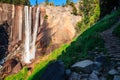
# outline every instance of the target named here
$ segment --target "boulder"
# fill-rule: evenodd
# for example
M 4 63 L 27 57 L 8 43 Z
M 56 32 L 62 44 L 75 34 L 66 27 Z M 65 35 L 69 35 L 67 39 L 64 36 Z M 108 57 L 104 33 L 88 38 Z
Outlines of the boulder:
M 115 75 L 113 80 L 120 80 L 120 75 Z
M 101 75 L 100 80 L 108 80 L 103 76 L 102 77 Z
M 80 79 L 81 77 L 78 73 L 74 72 L 70 75 L 69 80 L 82 80 Z
M 72 68 L 86 73 L 91 73 L 94 68 L 93 66 L 94 62 L 90 60 L 85 60 L 78 62 L 72 65 Z
M 118 73 L 118 71 L 114 69 L 111 69 L 108 73 L 108 74 L 113 75 L 119 74 Z
M 95 71 L 94 71 L 90 74 L 89 79 L 90 80 L 99 80 L 99 79 Z

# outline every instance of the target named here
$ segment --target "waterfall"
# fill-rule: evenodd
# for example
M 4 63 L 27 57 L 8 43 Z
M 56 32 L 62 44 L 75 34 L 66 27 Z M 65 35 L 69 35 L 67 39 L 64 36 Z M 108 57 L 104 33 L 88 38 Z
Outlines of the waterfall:
M 26 63 L 30 63 L 30 56 L 29 58 L 30 52 L 30 47 L 29 49 L 30 45 L 30 38 L 29 40 L 30 33 L 29 35 L 30 29 L 28 28 L 30 28 L 29 23 L 28 19 L 29 21 L 28 16 L 29 18 L 28 13 L 29 15 L 28 10 L 28 6 L 26 6 L 24 7 L 25 17 L 25 42 L 24 46 L 25 52 L 23 57 L 23 61 Z
M 34 29 L 32 39 L 33 40 L 32 43 L 31 50 L 31 54 L 30 59 L 34 59 L 35 57 L 36 48 L 35 44 L 37 36 L 38 27 L 39 15 L 39 8 L 37 8 L 36 17 L 36 19 Z
M 24 53 L 23 62 L 28 63 L 30 63 L 30 60 L 35 58 L 36 47 L 35 44 L 37 36 L 38 26 L 39 19 L 39 15 L 40 11 L 39 13 L 39 8 L 37 8 L 36 17 L 34 28 L 33 33 L 33 35 L 31 35 L 31 19 L 32 21 L 31 16 L 32 9 L 30 6 L 30 11 L 28 7 L 29 6 L 25 6 L 24 8 L 25 16 L 25 39 L 24 50 L 25 52 Z
M 30 46 L 31 44 L 31 24 L 32 26 L 31 22 L 32 18 L 31 20 L 32 12 L 32 7 L 30 7 L 29 14 L 29 34 Z

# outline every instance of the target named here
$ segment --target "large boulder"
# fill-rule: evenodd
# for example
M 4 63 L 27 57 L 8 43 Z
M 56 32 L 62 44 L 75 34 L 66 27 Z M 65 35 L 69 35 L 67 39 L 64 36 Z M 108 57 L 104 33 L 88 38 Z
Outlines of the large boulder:
M 114 69 L 111 69 L 108 73 L 108 74 L 113 75 L 119 74 L 118 73 L 118 71 Z
M 40 79 L 41 80 L 64 80 L 64 75 L 65 75 L 64 71 L 65 71 L 63 63 L 62 63 L 59 61 L 52 63 L 47 66 L 47 68 L 42 75 Z
M 78 62 L 72 65 L 72 68 L 76 70 L 81 71 L 87 73 L 91 73 L 94 68 L 93 66 L 94 62 L 90 60 L 85 60 Z

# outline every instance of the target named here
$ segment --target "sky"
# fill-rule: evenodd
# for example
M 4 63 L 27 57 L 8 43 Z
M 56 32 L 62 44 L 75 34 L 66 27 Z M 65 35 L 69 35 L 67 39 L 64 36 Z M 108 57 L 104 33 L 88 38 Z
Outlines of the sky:
M 55 5 L 61 5 L 66 3 L 66 0 L 53 0 L 54 2 Z M 36 1 L 37 0 L 30 0 L 31 4 L 31 5 L 35 5 Z M 45 0 L 38 0 L 38 4 L 42 2 L 45 2 Z M 72 0 L 75 2 L 77 2 L 77 0 Z M 52 0 L 48 0 L 51 1 L 52 1 Z

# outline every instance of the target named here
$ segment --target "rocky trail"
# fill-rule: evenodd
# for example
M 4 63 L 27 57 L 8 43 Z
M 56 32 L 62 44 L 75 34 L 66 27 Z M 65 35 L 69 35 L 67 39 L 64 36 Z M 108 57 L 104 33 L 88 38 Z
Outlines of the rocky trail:
M 113 27 L 101 33 L 101 35 L 105 42 L 105 47 L 107 50 L 109 56 L 111 60 L 115 62 L 119 62 L 120 60 L 120 38 L 119 38 L 112 34 L 113 31 L 115 27 L 118 27 L 116 26 L 120 24 L 120 21 L 119 21 L 114 25 L 113 26 Z
M 43 76 L 41 80 L 48 80 L 44 78 L 52 76 L 51 75 L 51 73 L 54 79 L 51 80 L 60 80 L 58 79 L 62 78 L 62 80 L 91 80 L 120 80 L 120 38 L 119 38 L 112 34 L 112 33 L 115 27 L 116 28 L 120 23 L 120 21 L 119 21 L 115 24 L 110 28 L 101 33 L 100 34 L 105 42 L 105 48 L 106 48 L 108 53 L 107 55 L 102 52 L 93 52 L 91 51 L 87 53 L 92 57 L 93 56 L 94 56 L 94 60 L 87 59 L 82 61 L 77 62 L 70 67 L 70 69 L 66 69 L 66 71 L 65 68 L 64 67 L 60 67 L 56 62 L 51 66 L 50 64 L 48 68 L 48 69 L 47 68 L 44 74 L 46 76 Z M 53 67 L 53 66 L 59 68 L 59 71 L 57 71 L 51 67 Z M 65 70 L 65 75 L 62 71 L 63 71 Z M 49 70 L 48 70 L 50 67 L 51 71 Z M 55 73 L 56 75 L 53 74 Z M 49 71 L 49 73 L 47 72 Z
M 105 43 L 105 49 L 106 47 L 107 51 L 108 54 L 106 55 L 102 53 L 96 54 L 95 52 L 91 52 L 87 54 L 93 54 L 90 56 L 94 56 L 94 57 L 94 61 L 90 60 L 85 60 L 78 62 L 77 62 L 71 66 L 71 69 L 66 70 L 66 74 L 70 74 L 68 78 L 68 80 L 120 80 L 120 38 L 117 37 L 112 33 L 115 28 L 120 24 L 120 20 L 116 23 L 110 28 L 106 30 L 101 33 L 100 34 L 104 41 L 105 41 L 104 45 Z M 97 55 L 95 56 L 93 55 Z

